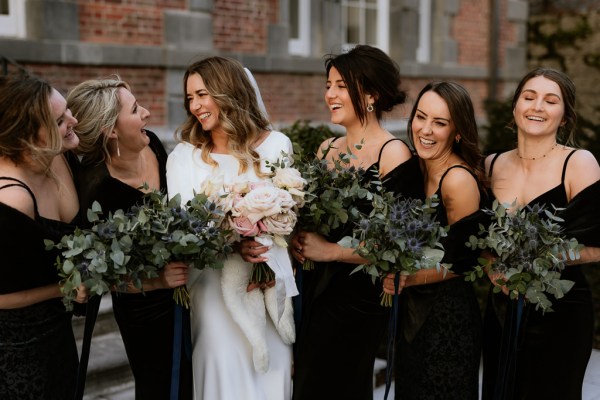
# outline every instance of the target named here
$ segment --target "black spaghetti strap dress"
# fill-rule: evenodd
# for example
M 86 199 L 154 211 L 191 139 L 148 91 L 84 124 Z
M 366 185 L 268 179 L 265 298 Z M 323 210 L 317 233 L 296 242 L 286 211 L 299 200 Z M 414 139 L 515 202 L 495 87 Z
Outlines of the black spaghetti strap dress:
M 485 214 L 480 210 L 452 224 L 447 236 L 442 241 L 445 251 L 443 263 L 453 264 L 451 269 L 457 276 L 435 283 L 408 287 L 401 292 L 399 301 L 400 309 L 399 334 L 397 338 L 395 378 L 395 400 L 410 400 L 441 399 L 448 400 L 477 400 L 479 392 L 479 366 L 481 355 L 481 335 L 482 329 L 481 314 L 472 283 L 464 280 L 464 272 L 477 265 L 478 252 L 471 251 L 465 245 L 470 235 L 476 235 L 479 229 L 478 225 L 486 219 Z M 444 226 L 448 224 L 445 207 L 442 201 L 442 182 L 448 172 L 453 168 L 464 168 L 477 180 L 469 168 L 457 165 L 446 170 L 441 179 L 436 194 L 440 200 L 437 212 L 438 221 Z M 483 207 L 487 198 L 484 192 L 480 191 L 480 206 Z
M 157 399 L 170 399 L 170 393 L 173 350 L 175 304 L 173 298 L 173 289 L 161 289 L 140 293 L 112 293 L 113 311 L 120 330 L 135 381 L 136 400 Z M 81 207 L 83 213 L 90 208 L 94 201 L 98 201 L 104 213 L 113 212 L 119 209 L 126 210 L 141 202 L 144 193 L 112 177 L 104 163 L 90 166 L 84 158 L 78 175 Z M 153 132 L 147 131 L 150 141 L 150 147 L 156 156 L 159 164 L 160 182 L 160 190 L 166 193 L 166 166 L 167 154 L 160 140 Z M 181 359 L 180 366 L 179 399 L 192 399 L 192 382 L 191 359 L 183 355 Z M 189 325 L 181 334 L 189 335 Z M 184 310 L 187 315 L 189 322 L 189 310 Z
M 0 400 L 57 400 L 72 399 L 74 391 L 78 364 L 78 354 L 71 324 L 72 314 L 67 312 L 60 298 L 54 298 L 21 308 L 0 310 Z M 58 283 L 60 279 L 55 264 L 57 251 L 45 251 L 44 238 L 58 242 L 64 233 L 72 229 L 66 224 L 41 217 L 38 212 L 36 200 L 32 192 L 24 183 L 13 178 L 0 177 L 0 190 L 12 186 L 24 187 L 32 196 L 35 209 L 35 218 L 33 219 L 6 204 L 0 203 L 0 242 L 2 257 L 0 265 L 0 294 L 6 294 Z
M 583 379 L 592 348 L 594 319 L 591 292 L 580 265 L 566 267 L 561 278 L 574 281 L 575 285 L 560 301 L 549 295 L 554 312 L 536 311 L 534 306 L 525 305 L 517 338 L 516 354 L 512 354 L 513 363 L 504 382 L 497 379 L 500 359 L 504 354 L 511 329 L 505 328 L 512 323 L 507 316 L 514 315 L 515 301 L 511 301 L 506 295 L 490 293 L 484 319 L 483 378 L 482 399 L 499 400 L 529 400 L 533 399 L 556 400 L 581 400 Z M 577 212 L 568 203 L 564 182 L 568 161 L 575 150 L 565 158 L 561 181 L 559 185 L 542 194 L 528 204 L 565 207 L 566 236 L 577 236 L 585 244 L 599 246 L 598 222 L 597 199 L 593 196 L 585 197 L 587 192 L 577 198 Z M 595 232 L 591 235 L 593 243 L 575 233 L 574 220 L 578 214 L 584 228 L 596 224 Z M 489 175 L 492 175 L 494 163 L 499 154 L 497 154 L 491 163 Z
M 294 370 L 293 400 L 345 399 L 367 400 L 373 397 L 373 370 L 374 362 L 389 316 L 389 309 L 380 305 L 382 289 L 381 282 L 373 283 L 369 275 L 361 273 L 349 274 L 357 265 L 339 262 L 315 263 L 314 271 L 304 271 L 303 300 L 301 322 L 297 329 Z M 414 157 L 389 172 L 384 178 L 384 186 L 408 197 L 423 197 L 423 179 L 418 159 Z M 352 226 L 347 225 L 333 233 L 326 239 L 335 243 L 344 236 L 352 234 Z M 380 178 L 373 172 L 373 167 L 378 167 L 379 159 L 364 175 L 364 186 L 371 180 Z

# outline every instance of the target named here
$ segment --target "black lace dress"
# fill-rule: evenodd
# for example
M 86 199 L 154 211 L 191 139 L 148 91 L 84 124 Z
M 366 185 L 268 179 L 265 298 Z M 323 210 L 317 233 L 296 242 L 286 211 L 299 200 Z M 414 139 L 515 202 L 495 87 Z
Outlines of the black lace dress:
M 521 326 L 518 332 L 516 354 L 510 354 L 511 362 L 501 369 L 507 376 L 503 379 L 498 379 L 499 361 L 501 357 L 514 352 L 506 348 L 508 343 L 514 321 L 509 317 L 515 315 L 516 301 L 511 301 L 503 294 L 490 294 L 484 320 L 484 365 L 482 399 L 507 400 L 541 399 L 548 400 L 581 400 L 583 379 L 592 348 L 594 320 L 591 292 L 580 265 L 566 267 L 560 278 L 575 281 L 575 286 L 559 301 L 549 296 L 554 312 L 543 313 L 526 304 L 522 315 Z M 573 150 L 565 160 L 561 182 L 558 186 L 544 193 L 529 203 L 566 208 L 562 216 L 565 220 L 566 235 L 575 237 L 582 243 L 592 246 L 600 246 L 600 218 L 597 205 L 597 197 L 600 191 L 598 182 L 584 190 L 568 203 L 564 182 L 567 165 Z M 489 173 L 491 177 L 497 155 L 491 165 Z
M 477 264 L 478 252 L 471 251 L 465 245 L 470 235 L 476 235 L 479 229 L 478 224 L 486 219 L 484 212 L 478 211 L 454 223 L 451 227 L 447 237 L 442 240 L 445 252 L 442 262 L 452 264 L 451 270 L 458 276 L 432 284 L 413 286 L 404 289 L 399 297 L 400 316 L 395 359 L 395 399 L 404 400 L 453 400 L 476 400 L 478 396 L 479 363 L 481 356 L 481 315 L 472 284 L 465 281 L 464 273 Z M 448 224 L 445 207 L 440 200 L 437 212 L 438 221 L 444 226 Z M 466 167 L 454 166 L 447 170 L 441 178 L 436 194 L 438 199 L 442 199 L 441 186 L 444 178 L 451 168 L 463 168 L 470 172 Z M 484 205 L 487 197 L 483 191 L 480 194 L 480 206 Z
M 175 304 L 173 298 L 173 289 L 160 289 L 141 293 L 112 293 L 113 311 L 121 333 L 136 385 L 136 399 L 142 400 L 151 399 L 169 399 L 170 393 L 174 336 L 174 322 Z M 89 209 L 94 201 L 98 201 L 105 213 L 119 209 L 126 210 L 141 202 L 144 193 L 112 177 L 105 164 L 88 166 L 83 158 L 81 169 L 78 175 L 78 185 L 80 189 L 80 203 L 82 211 Z M 192 384 L 191 361 L 185 355 L 181 357 L 180 370 L 179 399 L 192 399 Z M 150 147 L 158 159 L 161 190 L 166 193 L 166 163 L 167 155 L 161 142 L 154 133 L 147 131 L 150 140 Z M 180 334 L 189 334 L 189 325 Z M 190 311 L 184 310 L 188 318 Z
M 0 400 L 61 400 L 73 398 L 78 362 L 77 349 L 71 325 L 72 314 L 67 312 L 59 297 L 21 308 L 0 310 Z M 48 285 L 59 282 L 59 278 L 55 264 L 58 252 L 45 250 L 44 239 L 50 239 L 56 242 L 66 233 L 72 229 L 68 224 L 43 218 L 39 215 L 34 195 L 25 184 L 11 178 L 1 177 L 0 182 L 0 189 L 12 186 L 20 186 L 28 190 L 34 200 L 35 210 L 35 219 L 30 218 L 19 211 L 0 202 L 0 239 L 2 258 L 0 265 L 0 295 Z
M 374 361 L 388 322 L 389 309 L 380 305 L 382 289 L 381 281 L 374 283 L 369 275 L 361 273 L 349 274 L 357 265 L 339 262 L 315 263 L 314 271 L 304 271 L 304 278 L 301 322 L 297 329 L 294 369 L 293 400 L 346 399 L 367 400 L 373 397 L 373 371 Z M 422 197 L 423 179 L 417 157 L 413 158 L 386 174 L 384 185 L 398 193 L 412 197 Z M 344 236 L 352 234 L 351 225 L 330 234 L 329 241 L 336 242 Z M 378 179 L 369 167 L 365 176 L 365 185 L 372 179 Z M 378 167 L 378 161 L 373 167 Z

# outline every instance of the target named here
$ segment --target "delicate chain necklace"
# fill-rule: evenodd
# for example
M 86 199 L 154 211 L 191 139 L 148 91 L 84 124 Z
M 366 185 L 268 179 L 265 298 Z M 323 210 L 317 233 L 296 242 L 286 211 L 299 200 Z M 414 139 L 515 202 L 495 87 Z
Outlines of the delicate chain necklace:
M 524 157 L 519 154 L 518 149 L 517 151 L 517 155 L 520 159 L 527 160 L 535 160 L 539 159 L 544 158 L 549 154 L 556 148 L 558 144 L 555 142 L 551 149 L 541 156 L 537 157 Z

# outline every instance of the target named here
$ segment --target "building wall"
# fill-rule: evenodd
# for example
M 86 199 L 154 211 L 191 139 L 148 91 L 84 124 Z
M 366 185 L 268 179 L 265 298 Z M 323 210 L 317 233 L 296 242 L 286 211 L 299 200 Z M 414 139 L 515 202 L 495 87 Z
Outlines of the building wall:
M 336 40 L 331 28 L 339 25 L 339 5 L 331 0 L 312 0 L 312 55 L 308 57 L 290 56 L 287 52 L 287 0 L 117 0 L 103 1 L 81 0 L 25 0 L 26 4 L 28 33 L 26 38 L 0 38 L 0 55 L 12 59 L 44 77 L 63 92 L 82 80 L 116 73 L 131 84 L 138 101 L 152 112 L 151 126 L 169 137 L 184 117 L 182 79 L 185 67 L 194 60 L 216 54 L 237 58 L 254 72 L 271 118 L 277 127 L 288 125 L 299 119 L 325 123 L 329 118 L 323 99 L 325 80 L 322 55 L 339 51 L 332 47 Z M 390 0 L 396 7 L 393 12 L 404 22 L 394 25 L 395 38 L 390 53 L 399 64 L 409 99 L 415 97 L 426 82 L 436 79 L 452 80 L 465 84 L 472 95 L 479 119 L 484 120 L 483 102 L 492 91 L 501 90 L 519 78 L 525 70 L 525 23 L 527 15 L 527 1 L 499 0 L 499 35 L 497 69 L 490 68 L 490 43 L 491 3 L 472 0 L 431 0 L 435 10 L 432 25 L 433 54 L 431 63 L 421 65 L 414 60 L 418 25 L 413 22 L 419 2 L 414 0 Z M 385 117 L 391 129 L 400 129 L 410 110 L 410 103 Z M 498 82 L 490 87 L 490 81 Z

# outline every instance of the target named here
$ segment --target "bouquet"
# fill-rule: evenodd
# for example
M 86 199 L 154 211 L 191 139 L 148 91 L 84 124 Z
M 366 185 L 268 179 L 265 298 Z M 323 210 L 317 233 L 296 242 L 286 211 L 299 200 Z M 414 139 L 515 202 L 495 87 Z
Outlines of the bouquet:
M 299 226 L 304 230 L 318 233 L 329 238 L 335 230 L 349 223 L 356 223 L 362 217 L 361 206 L 366 206 L 375 200 L 382 189 L 382 183 L 378 181 L 371 181 L 367 187 L 364 183 L 367 170 L 351 166 L 351 160 L 356 158 L 349 148 L 337 158 L 331 162 L 326 159 L 328 153 L 333 147 L 333 143 L 323 151 L 323 159 L 316 158 L 299 163 L 303 177 L 307 183 L 305 204 L 299 214 Z M 310 270 L 314 268 L 313 260 L 308 260 L 303 264 L 303 269 Z M 358 149 L 362 148 L 362 143 L 354 146 Z
M 274 163 L 267 162 L 267 167 L 271 169 L 271 173 L 268 178 L 260 181 L 250 181 L 247 177 L 241 176 L 227 185 L 220 178 L 204 183 L 202 190 L 224 210 L 223 228 L 231 232 L 228 242 L 232 243 L 250 237 L 266 246 L 270 246 L 274 243 L 281 248 L 287 248 L 286 236 L 292 233 L 297 221 L 297 210 L 304 205 L 304 187 L 306 182 L 301 176 L 298 170 L 286 164 L 286 158 L 285 153 L 283 158 Z M 275 272 L 265 263 L 254 263 L 250 283 L 265 283 L 275 279 Z
M 391 193 L 386 193 L 382 199 L 377 205 L 370 216 L 361 219 L 354 230 L 352 237 L 345 237 L 338 243 L 343 246 L 354 248 L 356 253 L 365 258 L 366 262 L 356 267 L 352 272 L 364 271 L 372 276 L 373 281 L 389 273 L 411 274 L 423 269 L 441 268 L 441 261 L 444 255 L 443 247 L 440 242 L 441 237 L 446 236 L 447 228 L 440 225 L 436 218 L 437 197 L 433 196 L 424 200 L 408 198 L 402 199 L 395 199 Z M 392 296 L 382 292 L 382 305 L 391 306 Z
M 70 310 L 78 287 L 83 283 L 92 295 L 101 295 L 113 289 L 124 290 L 131 286 L 143 291 L 143 280 L 159 276 L 158 271 L 171 261 L 182 261 L 193 267 L 200 269 L 205 267 L 220 268 L 226 255 L 232 252 L 225 233 L 217 229 L 225 214 L 203 194 L 197 195 L 181 208 L 179 195 L 170 200 L 158 191 L 145 194 L 142 205 L 133 207 L 128 211 L 118 210 L 104 217 L 101 207 L 96 201 L 87 212 L 88 219 L 93 225 L 88 229 L 76 229 L 73 234 L 63 236 L 59 243 L 46 240 L 46 250 L 58 248 L 62 252 L 56 262 L 62 281 L 63 301 Z M 177 303 L 189 307 L 186 287 L 176 288 L 174 295 Z
M 479 264 L 467 276 L 467 281 L 483 276 L 484 268 L 489 267 L 493 273 L 503 274 L 503 278 L 497 280 L 498 285 L 494 286 L 494 293 L 501 292 L 501 286 L 505 285 L 509 289 L 511 300 L 523 296 L 530 302 L 545 311 L 552 311 L 552 304 L 546 294 L 550 294 L 559 299 L 573 287 L 574 282 L 560 279 L 561 271 L 565 268 L 567 260 L 578 260 L 581 246 L 576 239 L 566 238 L 560 223 L 564 221 L 556 215 L 561 209 L 555 208 L 553 213 L 543 205 L 536 205 L 517 208 L 515 202 L 511 205 L 503 205 L 494 200 L 492 209 L 483 210 L 491 215 L 492 221 L 488 227 L 480 225 L 479 239 L 472 235 L 466 245 L 471 248 L 491 251 L 495 257 L 492 261 L 480 257 Z M 515 209 L 515 213 L 509 213 L 508 208 Z

